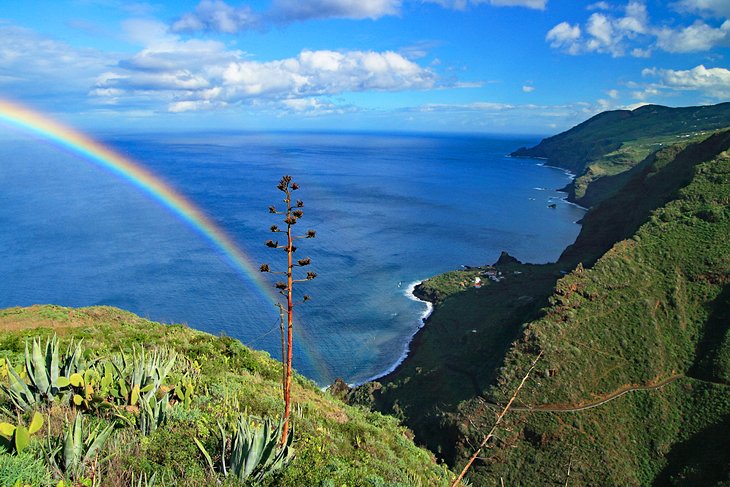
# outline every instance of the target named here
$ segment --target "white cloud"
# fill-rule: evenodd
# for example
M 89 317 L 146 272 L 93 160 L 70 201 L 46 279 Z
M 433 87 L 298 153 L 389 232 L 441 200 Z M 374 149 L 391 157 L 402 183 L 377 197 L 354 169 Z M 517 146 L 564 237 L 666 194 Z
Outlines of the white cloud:
M 587 6 L 587 10 L 609 10 L 610 6 L 607 2 L 603 1 L 599 1 L 599 2 L 594 3 Z
M 168 110 L 177 112 L 212 108 L 241 103 L 275 103 L 294 111 L 299 104 L 290 100 L 302 100 L 348 92 L 420 90 L 433 88 L 438 80 L 433 72 L 394 52 L 305 50 L 295 57 L 269 61 L 258 61 L 247 59 L 242 51 L 228 50 L 221 42 L 192 39 L 184 41 L 174 36 L 168 36 L 118 64 L 117 69 L 107 71 L 97 78 L 93 94 L 100 103 L 116 104 L 120 98 L 151 104 L 165 103 Z M 310 105 L 308 111 L 316 109 L 321 113 L 325 108 L 324 103 L 316 106 Z
M 577 25 L 571 25 L 566 22 L 561 22 L 552 28 L 546 35 L 546 40 L 550 42 L 551 47 L 556 48 L 561 48 L 572 54 L 579 54 L 580 46 L 578 42 L 581 36 L 581 28 Z
M 535 87 L 530 85 L 523 85 L 522 87 L 522 91 L 525 93 L 531 93 L 535 91 Z
M 699 65 L 694 68 L 687 70 L 658 69 L 654 68 L 642 70 L 642 75 L 645 77 L 657 78 L 659 83 L 648 88 L 657 91 L 648 93 L 653 95 L 658 94 L 659 88 L 674 90 L 689 91 L 697 91 L 709 97 L 721 100 L 730 98 L 730 70 L 723 68 L 707 68 L 703 65 Z
M 642 1 L 630 0 L 623 9 L 623 16 L 610 14 L 611 6 L 604 2 L 599 2 L 588 6 L 592 10 L 601 10 L 591 14 L 582 29 L 579 24 L 573 25 L 563 22 L 559 23 L 548 32 L 546 39 L 553 48 L 560 49 L 570 54 L 581 54 L 593 52 L 609 54 L 614 57 L 629 55 L 640 58 L 648 58 L 657 48 L 670 53 L 707 51 L 722 43 L 730 37 L 730 21 L 726 19 L 720 27 L 713 27 L 699 19 L 691 26 L 653 26 L 650 22 L 646 5 Z M 719 12 L 721 4 L 712 0 L 686 0 L 681 3 L 681 9 L 708 10 Z M 721 5 L 730 4 L 727 0 Z
M 726 0 L 680 0 L 677 5 L 682 10 L 690 12 L 708 13 L 717 17 L 724 18 L 730 17 L 730 3 Z
M 489 4 L 490 5 L 500 7 L 523 7 L 532 9 L 543 10 L 546 8 L 547 2 L 549 0 L 421 0 L 426 3 L 434 3 L 446 8 L 457 10 L 464 10 L 469 5 Z
M 662 49 L 671 53 L 706 51 L 710 49 L 721 41 L 727 38 L 730 31 L 730 20 L 726 20 L 719 28 L 714 28 L 701 21 L 697 21 L 693 25 L 683 28 L 676 29 L 664 28 L 660 29 L 657 34 L 657 45 Z
M 232 34 L 252 28 L 259 23 L 259 17 L 249 6 L 233 7 L 221 0 L 201 0 L 194 12 L 185 14 L 172 25 L 172 31 L 179 32 L 211 31 Z
M 62 96 L 70 107 L 83 99 L 97 74 L 109 68 L 110 63 L 114 63 L 113 54 L 105 53 L 92 49 L 77 49 L 63 42 L 43 37 L 28 29 L 11 25 L 0 24 L 0 91 L 6 96 L 15 96 L 22 98 Z
M 402 0 L 311 0 L 307 1 L 295 0 L 274 0 L 271 10 L 272 17 L 285 21 L 299 21 L 311 19 L 336 18 L 359 19 L 377 19 L 384 16 L 400 14 Z
M 615 99 L 614 100 L 619 98 L 619 91 L 615 89 L 611 89 L 606 92 L 611 99 Z

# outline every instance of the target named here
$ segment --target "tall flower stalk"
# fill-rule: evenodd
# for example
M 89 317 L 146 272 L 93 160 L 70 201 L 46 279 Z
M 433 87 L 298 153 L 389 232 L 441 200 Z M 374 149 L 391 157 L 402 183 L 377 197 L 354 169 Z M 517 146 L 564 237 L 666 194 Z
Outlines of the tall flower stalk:
M 290 427 L 292 364 L 293 346 L 293 312 L 294 308 L 293 289 L 294 284 L 314 279 L 318 275 L 307 270 L 305 278 L 294 279 L 294 267 L 307 267 L 312 263 L 309 257 L 294 261 L 294 254 L 297 248 L 294 244 L 295 240 L 305 238 L 314 238 L 317 233 L 313 230 L 308 230 L 302 235 L 295 235 L 292 228 L 303 216 L 304 203 L 300 200 L 292 201 L 292 193 L 300 188 L 288 175 L 282 177 L 277 187 L 284 195 L 285 209 L 280 211 L 274 206 L 269 207 L 269 213 L 282 216 L 285 229 L 273 224 L 270 228 L 272 233 L 278 233 L 286 235 L 286 243 L 280 244 L 278 240 L 268 240 L 265 245 L 270 248 L 283 250 L 287 256 L 287 266 L 285 272 L 273 272 L 268 264 L 262 264 L 259 271 L 263 272 L 282 275 L 286 277 L 286 281 L 275 282 L 275 287 L 286 300 L 286 329 L 284 325 L 283 307 L 280 305 L 282 330 L 282 358 L 283 368 L 282 385 L 284 400 L 284 406 L 283 425 L 281 435 L 281 444 L 286 445 Z M 309 296 L 304 295 L 302 302 L 309 300 Z

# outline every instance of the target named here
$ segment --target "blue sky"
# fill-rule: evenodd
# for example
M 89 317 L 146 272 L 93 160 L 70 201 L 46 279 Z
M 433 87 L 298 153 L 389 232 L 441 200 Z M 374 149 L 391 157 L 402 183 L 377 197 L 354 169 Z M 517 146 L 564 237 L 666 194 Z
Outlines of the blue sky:
M 0 9 L 0 97 L 23 103 L 83 129 L 168 130 L 242 129 L 247 130 L 387 130 L 549 134 L 559 132 L 601 111 L 655 103 L 677 107 L 730 101 L 730 0 L 622 1 L 583 2 L 563 0 L 359 0 L 159 1 L 147 3 L 112 0 L 3 0 Z

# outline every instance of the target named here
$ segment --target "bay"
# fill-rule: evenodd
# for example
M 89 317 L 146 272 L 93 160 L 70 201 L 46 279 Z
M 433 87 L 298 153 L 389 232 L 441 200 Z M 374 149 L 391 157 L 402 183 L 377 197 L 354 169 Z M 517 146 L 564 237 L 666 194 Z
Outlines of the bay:
M 189 198 L 233 238 L 253 263 L 269 262 L 273 268 L 282 268 L 284 255 L 263 246 L 277 217 L 268 213 L 267 206 L 280 204 L 281 195 L 275 187 L 282 174 L 292 174 L 301 187 L 297 195 L 306 204 L 300 230 L 316 229 L 317 239 L 300 241 L 298 257 L 311 256 L 317 278 L 298 287 L 314 299 L 298 307 L 294 367 L 323 386 L 340 377 L 354 384 L 382 374 L 402 357 L 410 338 L 420 325 L 426 304 L 409 299 L 406 292 L 410 284 L 461 266 L 493 263 L 503 249 L 524 262 L 552 262 L 577 235 L 583 210 L 566 202 L 558 190 L 571 180 L 568 174 L 534 160 L 509 158 L 506 153 L 538 141 L 528 137 L 460 135 L 317 133 L 202 133 L 190 134 L 103 135 L 104 143 L 144 166 Z M 180 219 L 118 176 L 42 139 L 4 137 L 0 146 L 0 307 L 50 303 L 68 306 L 114 305 L 157 321 L 181 323 L 215 334 L 224 333 L 279 358 L 278 312 L 258 286 L 232 268 L 225 256 Z

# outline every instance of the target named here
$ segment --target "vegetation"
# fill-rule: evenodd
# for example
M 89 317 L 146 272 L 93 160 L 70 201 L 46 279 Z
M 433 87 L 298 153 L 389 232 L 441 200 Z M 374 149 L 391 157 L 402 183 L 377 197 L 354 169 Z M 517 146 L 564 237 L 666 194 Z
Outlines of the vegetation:
M 70 485 L 211 485 L 219 481 L 226 485 L 258 484 L 270 485 L 447 485 L 452 474 L 445 468 L 436 464 L 431 454 L 413 445 L 410 433 L 391 418 L 343 404 L 295 373 L 292 379 L 292 417 L 297 435 L 289 435 L 294 455 L 286 469 L 268 468 L 279 460 L 275 457 L 264 469 L 249 466 L 266 464 L 269 438 L 279 436 L 278 422 L 256 419 L 280 416 L 282 366 L 264 353 L 250 350 L 231 338 L 213 336 L 178 325 L 159 325 L 113 307 L 98 307 L 75 309 L 52 306 L 0 310 L 0 380 L 6 387 L 0 394 L 0 431 L 24 425 L 30 434 L 28 443 L 19 452 L 6 448 L 0 455 L 0 485 L 57 485 L 62 478 Z M 55 393 L 54 398 L 23 411 L 7 395 L 14 372 L 30 387 L 25 360 L 26 342 L 32 362 L 34 340 L 40 351 L 58 349 L 58 365 L 77 353 L 80 373 Z M 251 477 L 241 480 L 235 463 L 251 468 Z M 42 369 L 55 370 L 45 359 Z M 239 462 L 233 456 L 257 460 Z M 78 403 L 73 399 L 77 394 L 84 399 Z M 44 420 L 38 429 L 37 414 Z M 146 412 L 142 405 L 154 402 Z
M 297 199 L 294 205 L 292 199 L 292 193 L 300 188 L 293 180 L 291 176 L 283 176 L 277 187 L 285 195 L 284 202 L 287 208 L 282 212 L 278 212 L 273 205 L 268 210 L 273 214 L 286 215 L 283 221 L 286 225 L 286 230 L 280 230 L 277 225 L 271 225 L 270 230 L 274 233 L 286 233 L 286 245 L 279 245 L 278 241 L 269 240 L 265 244 L 271 248 L 283 250 L 287 256 L 287 264 L 286 271 L 282 273 L 286 276 L 286 282 L 276 282 L 275 287 L 286 297 L 287 311 L 287 325 L 285 334 L 282 319 L 282 361 L 285 365 L 282 381 L 282 386 L 285 406 L 282 420 L 281 435 L 281 443 L 283 450 L 288 442 L 288 432 L 290 427 L 291 393 L 293 346 L 293 311 L 294 307 L 293 294 L 293 283 L 307 281 L 316 278 L 317 274 L 311 271 L 306 273 L 306 279 L 293 279 L 293 273 L 294 267 L 305 267 L 311 264 L 311 258 L 300 259 L 294 264 L 293 255 L 296 250 L 293 240 L 303 238 L 314 238 L 316 234 L 314 230 L 308 230 L 305 235 L 297 236 L 292 234 L 292 228 L 303 215 L 303 202 Z M 269 264 L 262 264 L 260 268 L 261 272 L 272 273 Z M 310 297 L 304 294 L 303 301 L 307 301 Z
M 551 485 L 651 485 L 709 485 L 730 478 L 727 429 L 730 412 L 730 320 L 730 209 L 730 131 L 718 131 L 695 143 L 685 141 L 659 150 L 624 175 L 620 189 L 586 214 L 581 235 L 556 264 L 541 266 L 506 263 L 495 266 L 506 278 L 478 289 L 453 286 L 475 269 L 460 270 L 423 285 L 439 303 L 403 366 L 387 377 L 373 399 L 377 409 L 401 415 L 416 434 L 416 438 L 454 466 L 462 467 L 493 426 L 495 419 L 536 356 L 542 354 L 539 364 L 495 434 L 488 453 L 483 452 L 471 467 L 469 478 L 477 485 Z
M 681 142 L 696 142 L 705 138 L 715 131 L 730 126 L 730 103 L 722 103 L 717 105 L 679 108 L 671 108 L 655 105 L 643 106 L 632 111 L 622 110 L 603 112 L 565 132 L 545 139 L 533 148 L 522 148 L 514 152 L 513 156 L 546 158 L 549 164 L 569 170 L 578 176 L 567 188 L 570 200 L 587 207 L 595 206 L 602 201 L 611 197 L 620 189 L 625 181 L 621 174 L 632 168 L 659 149 Z

